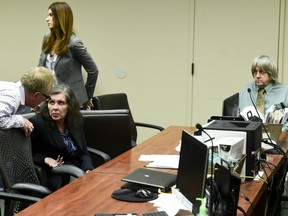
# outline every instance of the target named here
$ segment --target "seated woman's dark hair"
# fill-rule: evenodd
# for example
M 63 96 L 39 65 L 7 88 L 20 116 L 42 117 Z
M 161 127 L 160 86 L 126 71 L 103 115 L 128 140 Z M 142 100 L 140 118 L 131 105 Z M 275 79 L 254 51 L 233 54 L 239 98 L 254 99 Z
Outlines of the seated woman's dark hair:
M 65 121 L 67 128 L 70 128 L 72 125 L 79 129 L 80 125 L 80 120 L 81 118 L 80 107 L 75 95 L 69 86 L 64 84 L 59 84 L 55 86 L 54 86 L 51 92 L 51 96 L 59 94 L 63 94 L 65 96 L 67 104 L 68 104 L 68 112 Z M 51 121 L 52 121 L 52 119 L 49 113 L 48 106 L 49 101 L 46 101 L 41 107 L 40 112 L 44 118 L 45 119 Z

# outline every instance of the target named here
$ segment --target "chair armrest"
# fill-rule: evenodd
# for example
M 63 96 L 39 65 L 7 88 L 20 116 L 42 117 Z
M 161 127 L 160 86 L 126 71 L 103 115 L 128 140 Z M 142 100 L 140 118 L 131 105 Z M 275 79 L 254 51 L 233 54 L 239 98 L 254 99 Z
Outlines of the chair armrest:
M 150 128 L 155 129 L 161 131 L 165 130 L 164 129 L 163 127 L 156 125 L 145 123 L 139 122 L 135 122 L 136 127 L 137 126 Z
M 15 183 L 15 184 L 11 186 L 12 191 L 13 190 L 20 191 L 25 191 L 36 192 L 42 195 L 46 195 L 45 196 L 52 193 L 53 192 L 49 189 L 43 186 L 31 183 Z
M 85 174 L 85 173 L 86 172 L 81 169 L 73 165 L 63 164 L 64 165 L 57 166 L 52 168 L 51 171 L 52 173 L 62 175 L 67 175 L 72 176 L 76 178 L 78 178 Z
M 42 199 L 37 197 L 32 196 L 19 194 L 6 192 L 0 192 L 0 198 L 6 200 L 24 201 L 28 201 L 34 203 Z
M 39 165 L 35 164 L 34 163 L 35 170 L 39 180 L 40 181 L 40 185 L 46 186 L 47 184 L 47 176 L 45 168 Z
M 91 153 L 99 156 L 102 157 L 102 158 L 104 162 L 104 163 L 112 159 L 111 158 L 108 154 L 107 154 L 99 150 L 89 147 L 87 147 L 89 153 Z

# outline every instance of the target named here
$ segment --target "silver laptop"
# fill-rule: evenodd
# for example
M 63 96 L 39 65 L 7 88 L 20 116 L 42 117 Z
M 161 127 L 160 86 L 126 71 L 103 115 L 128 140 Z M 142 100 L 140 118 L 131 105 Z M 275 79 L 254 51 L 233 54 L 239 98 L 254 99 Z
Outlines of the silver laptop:
M 166 190 L 176 184 L 176 175 L 174 174 L 159 171 L 142 168 L 139 168 L 134 171 L 122 179 L 122 181 L 143 185 L 150 186 Z

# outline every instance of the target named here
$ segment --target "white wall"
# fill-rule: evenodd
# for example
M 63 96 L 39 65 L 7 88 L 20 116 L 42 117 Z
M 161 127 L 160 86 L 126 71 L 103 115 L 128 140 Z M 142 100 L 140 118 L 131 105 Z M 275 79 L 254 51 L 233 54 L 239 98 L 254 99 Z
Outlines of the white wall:
M 223 99 L 241 90 L 248 82 L 252 82 L 251 65 L 252 61 L 256 56 L 265 54 L 271 56 L 276 62 L 278 57 L 278 46 L 280 11 L 280 0 L 270 1 L 272 0 L 244 0 L 240 1 L 232 0 L 219 0 L 215 1 L 211 0 L 196 0 L 195 7 L 195 19 L 194 52 L 195 74 L 193 77 L 193 96 L 192 123 L 204 123 L 211 115 L 221 115 Z M 261 5 L 261 10 L 258 6 Z
M 144 121 L 165 126 L 174 125 L 189 125 L 189 103 L 188 88 L 190 75 L 191 47 L 187 46 L 191 38 L 190 21 L 191 17 L 190 0 L 177 1 L 173 0 L 98 0 L 94 1 L 86 0 L 81 1 L 69 0 L 70 5 L 74 13 L 74 25 L 76 33 L 82 40 L 94 58 L 100 70 L 95 95 L 116 92 L 127 92 L 135 121 Z M 48 30 L 45 20 L 47 14 L 48 6 L 54 1 L 46 1 L 28 0 L 24 2 L 12 0 L 0 1 L 0 23 L 2 27 L 0 38 L 2 50 L 0 57 L 2 65 L 0 79 L 15 81 L 30 67 L 37 65 L 43 35 Z M 116 74 L 126 73 L 126 77 L 122 79 Z M 145 137 L 152 136 L 145 131 Z
M 1 68 L 0 79 L 3 80 L 17 81 L 23 73 L 27 71 L 29 67 L 37 65 L 40 52 L 43 35 L 47 29 L 45 22 L 47 12 L 48 2 L 28 0 L 24 2 L 12 0 L 0 0 L 0 27 L 1 25 L 0 44 L 1 49 L 0 56 Z
M 127 92 L 135 120 L 153 123 L 166 127 L 170 125 L 191 125 L 192 93 L 193 83 L 191 73 L 191 64 L 194 58 L 193 53 L 194 31 L 194 0 L 81 0 L 67 0 L 74 13 L 74 26 L 77 34 L 82 40 L 94 58 L 100 70 L 95 95 L 116 92 Z M 29 67 L 37 65 L 43 36 L 48 29 L 45 21 L 48 7 L 53 1 L 27 0 L 23 1 L 9 0 L 0 0 L 0 23 L 1 27 L 0 42 L 1 50 L 0 55 L 1 69 L 0 80 L 16 81 Z M 288 66 L 286 49 L 288 50 L 287 39 L 283 36 L 282 44 L 283 50 L 280 60 L 283 71 L 283 81 L 288 82 L 287 70 Z M 149 137 L 149 132 L 140 132 L 140 141 Z M 251 14 L 244 14 L 244 16 L 255 16 L 263 15 L 260 9 Z M 286 0 L 281 0 L 281 6 L 287 11 Z M 282 32 L 287 36 L 288 31 L 284 23 Z M 211 0 L 201 0 L 201 4 L 211 4 Z M 213 40 L 213 34 L 204 36 L 209 40 Z M 126 73 L 126 77 L 122 79 L 116 75 Z M 247 50 L 238 50 L 245 57 Z M 203 105 L 201 109 L 211 109 Z M 216 107 L 217 113 L 222 108 Z M 270 29 L 260 29 L 264 32 Z M 217 73 L 210 75 L 217 77 Z M 222 91 L 229 93 L 229 89 Z M 194 91 L 193 95 L 200 94 Z M 205 16 L 209 19 L 209 13 Z M 285 15 L 286 24 L 288 18 Z M 244 18 L 249 21 L 249 17 Z M 226 96 L 224 94 L 217 97 Z M 196 0 L 196 4 L 200 2 Z

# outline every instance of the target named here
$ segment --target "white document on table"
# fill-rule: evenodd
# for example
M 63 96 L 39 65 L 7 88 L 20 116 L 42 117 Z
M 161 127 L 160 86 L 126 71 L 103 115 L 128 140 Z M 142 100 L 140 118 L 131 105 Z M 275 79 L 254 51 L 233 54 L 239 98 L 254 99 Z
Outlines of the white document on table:
M 153 154 L 149 155 L 141 155 L 138 160 L 140 161 L 144 161 L 151 162 L 147 164 L 146 167 L 155 168 L 178 169 L 179 159 L 179 155 L 166 155 Z

